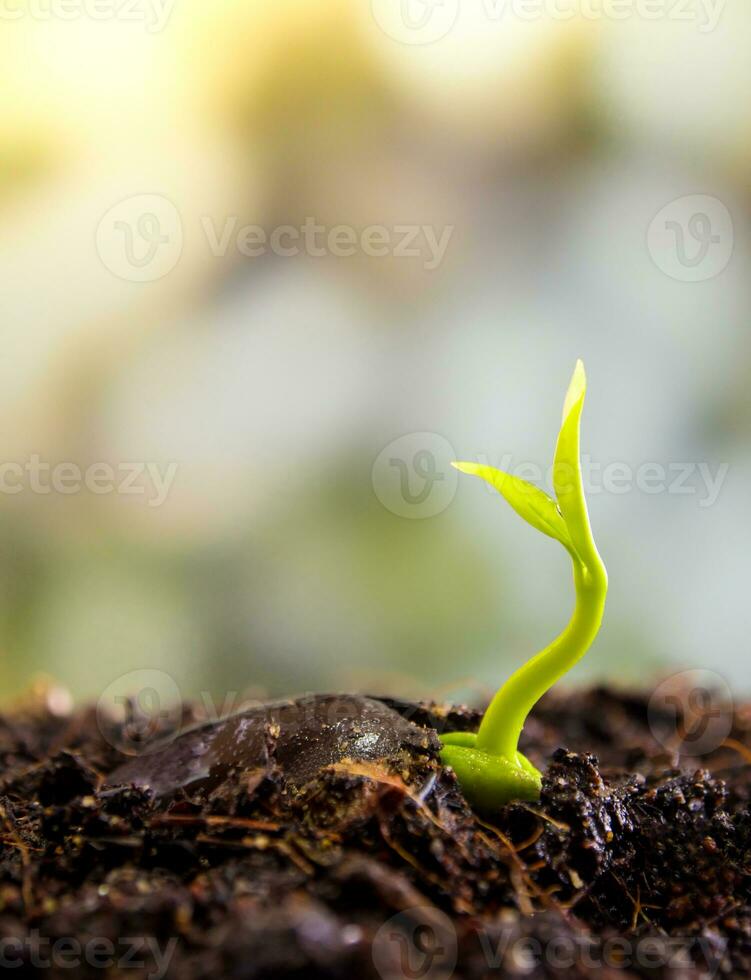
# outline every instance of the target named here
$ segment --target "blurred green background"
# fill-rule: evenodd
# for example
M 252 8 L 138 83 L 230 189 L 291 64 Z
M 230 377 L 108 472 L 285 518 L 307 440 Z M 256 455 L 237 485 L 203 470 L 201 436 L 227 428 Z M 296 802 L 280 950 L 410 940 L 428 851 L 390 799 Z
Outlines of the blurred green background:
M 78 18 L 30 4 L 6 5 L 0 24 L 1 461 L 174 467 L 174 479 L 160 507 L 151 493 L 40 492 L 28 485 L 0 493 L 0 597 L 3 693 L 12 697 L 41 673 L 57 678 L 79 698 L 95 698 L 117 678 L 141 667 L 168 672 L 185 695 L 248 689 L 260 694 L 346 688 L 446 698 L 478 698 L 561 629 L 573 600 L 566 555 L 473 481 L 447 470 L 451 456 L 545 467 L 551 462 L 563 394 L 576 358 L 584 358 L 590 381 L 582 446 L 597 468 L 621 463 L 631 475 L 650 463 L 670 474 L 662 489 L 592 480 L 592 524 L 610 573 L 611 596 L 601 637 L 570 680 L 604 677 L 628 683 L 687 666 L 711 666 L 737 689 L 746 686 L 751 464 L 749 213 L 751 149 L 751 9 L 745 0 L 681 5 L 620 4 L 620 15 L 566 0 L 522 16 L 521 5 L 448 0 L 436 9 L 420 0 L 141 1 L 136 18 L 117 6 L 94 18 L 83 0 Z M 243 254 L 234 237 L 242 226 L 299 229 L 311 217 L 322 226 L 450 229 L 444 257 L 432 268 L 424 244 L 419 255 Z M 213 245 L 210 229 L 234 228 L 225 249 Z M 153 234 L 153 197 L 166 201 L 157 238 Z M 718 493 L 708 491 L 701 473 L 721 474 Z M 680 466 L 694 467 L 682 488 L 674 480 Z M 165 265 L 148 267 L 151 245 Z

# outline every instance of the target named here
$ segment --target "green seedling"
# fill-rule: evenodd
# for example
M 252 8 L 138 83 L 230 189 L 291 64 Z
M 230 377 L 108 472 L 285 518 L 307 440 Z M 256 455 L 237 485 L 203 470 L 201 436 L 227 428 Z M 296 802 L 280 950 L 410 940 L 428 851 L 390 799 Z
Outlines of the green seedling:
M 572 618 L 561 635 L 512 674 L 491 701 L 477 733 L 456 732 L 442 735 L 442 761 L 454 769 L 467 800 L 479 809 L 492 810 L 513 800 L 535 800 L 540 796 L 541 774 L 518 749 L 518 740 L 528 714 L 540 697 L 587 652 L 598 631 L 603 617 L 608 582 L 607 572 L 593 540 L 583 488 L 580 460 L 580 421 L 586 390 L 586 378 L 582 361 L 578 361 L 565 399 L 562 422 L 555 451 L 553 477 L 556 500 L 528 482 L 489 466 L 470 463 L 453 463 L 459 471 L 480 477 L 497 490 L 520 516 L 538 530 L 561 543 L 572 559 L 576 601 Z

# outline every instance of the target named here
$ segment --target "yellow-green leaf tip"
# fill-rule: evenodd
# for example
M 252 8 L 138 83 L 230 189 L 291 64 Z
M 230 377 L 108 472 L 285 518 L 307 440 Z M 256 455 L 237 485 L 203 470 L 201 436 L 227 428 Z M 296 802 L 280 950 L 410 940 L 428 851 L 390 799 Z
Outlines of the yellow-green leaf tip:
M 586 392 L 586 374 L 582 360 L 578 359 L 565 397 L 562 416 L 562 421 L 565 421 L 571 411 L 574 407 L 584 396 Z

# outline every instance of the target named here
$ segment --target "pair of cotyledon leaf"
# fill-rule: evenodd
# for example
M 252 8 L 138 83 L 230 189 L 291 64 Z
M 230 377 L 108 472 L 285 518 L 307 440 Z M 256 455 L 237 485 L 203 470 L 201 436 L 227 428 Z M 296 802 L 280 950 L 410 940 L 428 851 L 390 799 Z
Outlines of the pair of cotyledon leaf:
M 581 517 L 586 515 L 579 460 L 579 425 L 586 389 L 586 379 L 583 364 L 578 360 L 564 403 L 561 428 L 554 457 L 553 481 L 557 502 L 544 491 L 525 480 L 487 465 L 464 462 L 452 463 L 454 467 L 464 473 L 478 476 L 495 488 L 521 517 L 538 530 L 561 543 L 573 557 L 587 552 L 591 542 L 591 533 L 587 519 L 583 525 Z

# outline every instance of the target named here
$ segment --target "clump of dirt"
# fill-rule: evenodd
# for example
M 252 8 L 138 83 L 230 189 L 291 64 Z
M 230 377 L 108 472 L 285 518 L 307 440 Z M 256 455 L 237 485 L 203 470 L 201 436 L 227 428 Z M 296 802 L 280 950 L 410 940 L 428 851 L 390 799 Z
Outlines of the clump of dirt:
M 0 965 L 27 975 L 180 977 L 441 978 L 612 976 L 699 977 L 751 972 L 751 769 L 751 708 L 722 709 L 717 737 L 702 740 L 700 758 L 677 707 L 659 711 L 646 695 L 599 688 L 542 700 L 526 726 L 521 748 L 544 772 L 540 802 L 510 805 L 492 815 L 471 811 L 451 771 L 440 764 L 438 732 L 476 729 L 481 714 L 470 709 L 355 696 L 313 696 L 261 705 L 216 723 L 203 722 L 196 707 L 185 706 L 179 731 L 164 731 L 129 760 L 114 746 L 126 743 L 90 709 L 61 713 L 43 697 L 0 716 Z

